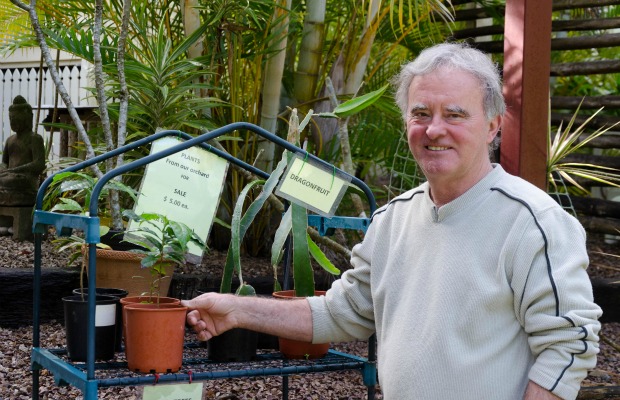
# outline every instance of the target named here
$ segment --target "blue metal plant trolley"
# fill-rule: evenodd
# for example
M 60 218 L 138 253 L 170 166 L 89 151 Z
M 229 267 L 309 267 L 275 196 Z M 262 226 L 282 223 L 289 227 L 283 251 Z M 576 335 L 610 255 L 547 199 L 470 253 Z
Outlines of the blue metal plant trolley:
M 70 235 L 73 230 L 83 231 L 89 254 L 88 271 L 88 288 L 93 293 L 96 286 L 96 244 L 100 242 L 99 232 L 98 199 L 104 185 L 113 178 L 194 146 L 199 146 L 262 178 L 267 178 L 269 174 L 211 146 L 207 142 L 225 134 L 240 130 L 251 131 L 292 152 L 311 159 L 331 169 L 335 167 L 265 130 L 255 125 L 247 123 L 234 123 L 196 137 L 177 130 L 162 131 L 109 152 L 82 162 L 57 173 L 79 171 L 98 163 L 167 136 L 173 136 L 185 140 L 177 145 L 139 159 L 108 172 L 98 181 L 93 189 L 88 216 L 55 213 L 42 210 L 43 197 L 53 179 L 51 175 L 42 184 L 37 195 L 33 220 L 34 245 L 33 314 L 33 348 L 31 354 L 31 365 L 33 373 L 33 399 L 38 399 L 40 371 L 45 368 L 51 372 L 57 385 L 71 385 L 81 390 L 85 400 L 96 400 L 99 387 L 155 384 L 161 382 L 188 382 L 204 380 L 258 376 L 283 376 L 283 398 L 288 398 L 287 376 L 297 374 L 350 370 L 360 370 L 370 399 L 374 398 L 376 379 L 376 348 L 374 336 L 368 341 L 368 357 L 364 358 L 330 350 L 327 356 L 320 360 L 308 360 L 298 361 L 284 360 L 279 353 L 260 354 L 256 362 L 215 364 L 204 358 L 192 358 L 196 343 L 187 343 L 181 371 L 177 373 L 144 375 L 129 373 L 125 362 L 109 363 L 95 363 L 95 296 L 88 296 L 87 360 L 83 363 L 68 362 L 65 349 L 46 349 L 40 347 L 41 264 L 42 254 L 42 237 L 50 226 L 54 226 L 58 235 Z M 309 215 L 309 225 L 315 226 L 321 235 L 334 228 L 366 230 L 370 222 L 368 218 L 338 217 L 327 218 L 317 215 Z M 351 183 L 361 189 L 367 198 L 371 213 L 376 209 L 375 199 L 369 187 L 357 178 L 340 171 L 351 178 Z M 102 377 L 101 370 L 107 373 Z

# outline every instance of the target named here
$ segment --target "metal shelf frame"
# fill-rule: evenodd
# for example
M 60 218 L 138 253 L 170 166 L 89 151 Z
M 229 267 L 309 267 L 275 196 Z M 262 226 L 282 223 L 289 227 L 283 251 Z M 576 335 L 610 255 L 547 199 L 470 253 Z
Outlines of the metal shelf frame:
M 40 371 L 45 368 L 51 372 L 57 385 L 71 385 L 82 391 L 85 400 L 96 400 L 99 387 L 155 384 L 159 382 L 182 382 L 239 377 L 274 375 L 283 376 L 283 398 L 288 398 L 288 383 L 286 377 L 292 374 L 298 374 L 350 370 L 359 370 L 363 375 L 363 381 L 368 391 L 368 398 L 373 400 L 376 386 L 376 342 L 373 335 L 368 342 L 368 357 L 364 358 L 330 350 L 327 356 L 320 361 L 308 360 L 293 365 L 285 360 L 279 367 L 222 369 L 220 364 L 211 366 L 204 360 L 184 358 L 182 369 L 202 362 L 203 369 L 187 373 L 146 375 L 122 379 L 96 377 L 96 371 L 109 368 L 126 368 L 126 364 L 95 363 L 95 296 L 89 296 L 87 325 L 87 358 L 85 363 L 74 364 L 63 357 L 64 349 L 45 349 L 40 347 L 41 266 L 42 254 L 42 238 L 49 226 L 54 226 L 58 235 L 70 235 L 74 229 L 84 232 L 85 241 L 88 246 L 88 287 L 93 293 L 96 286 L 96 245 L 100 240 L 99 233 L 98 200 L 104 185 L 113 178 L 194 146 L 198 146 L 262 178 L 268 178 L 269 174 L 211 146 L 207 142 L 225 134 L 237 131 L 250 131 L 292 152 L 312 159 L 316 162 L 350 177 L 352 185 L 357 186 L 366 196 L 372 214 L 376 208 L 374 195 L 365 183 L 302 149 L 253 124 L 240 122 L 227 125 L 195 137 L 179 130 L 168 130 L 159 132 L 106 153 L 79 163 L 49 176 L 41 185 L 37 195 L 33 218 L 34 252 L 33 305 L 33 348 L 31 354 L 31 366 L 33 373 L 32 399 L 38 399 Z M 183 142 L 169 148 L 133 161 L 106 173 L 97 182 L 93 189 L 88 216 L 55 213 L 42 210 L 43 198 L 55 175 L 65 172 L 75 172 L 168 136 L 179 137 Z M 368 218 L 343 217 L 335 216 L 331 218 L 309 214 L 309 225 L 317 227 L 321 236 L 336 228 L 366 230 L 370 222 Z M 270 359 L 281 357 L 279 353 Z

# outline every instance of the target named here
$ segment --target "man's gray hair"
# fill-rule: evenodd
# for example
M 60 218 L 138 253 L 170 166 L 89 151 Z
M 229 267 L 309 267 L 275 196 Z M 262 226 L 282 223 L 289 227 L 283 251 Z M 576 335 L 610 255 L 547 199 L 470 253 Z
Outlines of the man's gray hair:
M 483 91 L 483 106 L 487 119 L 490 120 L 499 115 L 503 115 L 506 108 L 502 90 L 501 78 L 497 67 L 485 53 L 461 43 L 443 43 L 423 50 L 414 61 L 409 62 L 402 67 L 400 73 L 393 79 L 393 83 L 396 88 L 395 100 L 400 109 L 405 120 L 407 116 L 408 91 L 414 77 L 429 74 L 440 68 L 445 67 L 463 70 L 472 74 L 479 80 Z

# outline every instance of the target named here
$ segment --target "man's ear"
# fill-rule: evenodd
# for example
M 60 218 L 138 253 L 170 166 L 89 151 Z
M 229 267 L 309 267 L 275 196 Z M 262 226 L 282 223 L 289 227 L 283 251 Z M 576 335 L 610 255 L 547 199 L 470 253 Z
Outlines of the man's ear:
M 495 138 L 497 135 L 502 124 L 503 118 L 501 115 L 499 115 L 495 117 L 489 122 L 488 134 L 487 143 L 491 143 Z

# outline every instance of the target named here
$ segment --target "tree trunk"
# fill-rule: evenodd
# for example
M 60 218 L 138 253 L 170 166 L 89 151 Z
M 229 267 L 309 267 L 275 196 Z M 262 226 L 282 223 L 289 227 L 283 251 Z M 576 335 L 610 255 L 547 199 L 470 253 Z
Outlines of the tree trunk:
M 183 13 L 184 30 L 187 38 L 200 27 L 201 23 L 200 12 L 198 8 L 201 3 L 197 0 L 184 0 L 181 9 Z M 189 58 L 195 58 L 201 56 L 203 52 L 203 41 L 198 40 L 189 48 L 188 53 Z
M 260 126 L 268 131 L 272 133 L 276 132 L 278 114 L 280 110 L 281 87 L 286 55 L 287 39 L 289 19 L 287 15 L 291 7 L 291 0 L 281 0 L 275 7 L 273 20 L 278 22 L 272 26 L 272 31 L 279 33 L 274 38 L 273 46 L 276 50 L 275 54 L 269 56 L 265 66 L 265 71 L 263 81 L 263 99 L 260 117 Z M 257 154 L 261 154 L 257 162 L 257 167 L 267 172 L 272 171 L 275 154 L 275 144 L 269 140 L 259 137 L 257 141 Z
M 326 4 L 325 0 L 314 0 L 306 3 L 307 8 L 305 17 L 297 69 L 294 74 L 294 89 L 295 99 L 300 103 L 304 103 L 313 99 L 316 95 L 316 88 L 318 79 L 318 75 L 322 60 L 322 56 L 324 41 L 325 15 L 325 10 Z

